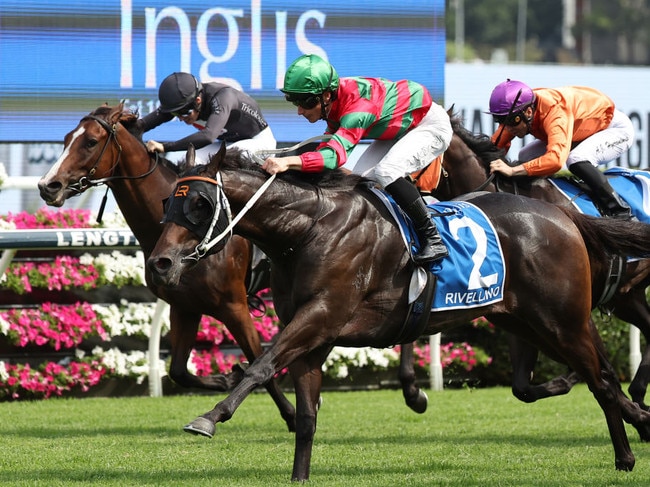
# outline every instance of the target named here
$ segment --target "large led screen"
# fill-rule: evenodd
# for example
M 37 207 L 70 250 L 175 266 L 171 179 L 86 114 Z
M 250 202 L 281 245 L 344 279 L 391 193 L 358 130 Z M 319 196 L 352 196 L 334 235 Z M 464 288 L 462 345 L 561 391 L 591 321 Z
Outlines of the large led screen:
M 63 136 L 75 126 L 80 118 L 104 103 L 114 105 L 123 100 L 144 115 L 156 107 L 157 87 L 163 78 L 173 71 L 190 71 L 204 82 L 212 80 L 225 81 L 246 91 L 259 101 L 279 141 L 297 141 L 322 132 L 324 126 L 313 126 L 297 116 L 294 107 L 285 102 L 279 91 L 286 67 L 302 53 L 316 53 L 328 59 L 342 76 L 381 76 L 391 79 L 411 78 L 426 85 L 439 102 L 443 96 L 445 44 L 444 21 L 444 4 L 443 0 L 413 1 L 376 0 L 368 1 L 335 0 L 321 1 L 298 0 L 202 1 L 119 0 L 109 1 L 68 0 L 22 1 L 3 0 L 0 4 L 0 142 L 62 141 Z M 161 126 L 151 133 L 159 140 L 177 139 L 190 130 L 179 121 Z

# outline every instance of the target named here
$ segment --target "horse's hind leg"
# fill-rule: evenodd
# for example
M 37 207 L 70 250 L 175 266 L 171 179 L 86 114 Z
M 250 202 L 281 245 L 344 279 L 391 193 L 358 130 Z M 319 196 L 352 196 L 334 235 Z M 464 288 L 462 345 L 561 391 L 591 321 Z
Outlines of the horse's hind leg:
M 635 428 L 639 434 L 642 441 L 647 441 L 650 436 L 650 413 L 640 408 L 638 404 L 633 402 L 625 396 L 620 385 L 616 372 L 611 365 L 603 368 L 602 373 L 606 381 L 618 385 L 617 390 L 618 400 L 620 405 L 624 420 Z
M 634 325 L 638 328 L 646 340 L 646 347 L 643 353 L 639 367 L 632 380 L 628 390 L 633 401 L 646 411 L 650 411 L 650 407 L 644 401 L 650 379 L 650 307 L 646 299 L 645 290 L 645 286 L 641 285 L 633 288 L 627 293 L 616 296 L 612 302 L 613 311 L 618 318 Z
M 593 324 L 590 322 L 585 325 L 591 328 L 587 331 L 587 327 L 581 328 L 586 332 L 580 332 L 573 335 L 566 333 L 569 327 L 565 325 L 561 331 L 561 335 L 557 338 L 556 348 L 565 358 L 567 362 L 585 381 L 604 412 L 615 454 L 615 466 L 617 470 L 631 471 L 635 463 L 635 459 L 630 447 L 623 421 L 623 412 L 621 399 L 622 391 L 617 378 L 608 372 L 613 370 L 606 357 L 602 343 Z
M 200 377 L 190 373 L 187 368 L 187 364 L 191 351 L 195 344 L 201 315 L 196 313 L 191 313 L 172 304 L 170 308 L 170 325 L 171 357 L 169 376 L 173 381 L 183 387 L 189 388 L 194 387 L 223 392 L 228 390 L 228 381 L 223 374 Z
M 574 372 L 566 376 L 559 376 L 543 384 L 537 385 L 532 385 L 531 382 L 535 365 L 539 354 L 538 349 L 522 339 L 516 336 L 508 334 L 510 358 L 513 370 L 512 387 L 512 391 L 513 395 L 523 402 L 530 403 L 549 397 L 560 395 L 568 393 L 575 384 L 579 381 L 579 377 Z
M 399 381 L 402 387 L 403 395 L 407 406 L 417 413 L 422 414 L 427 410 L 428 398 L 425 392 L 417 386 L 414 365 L 414 343 L 410 343 L 401 345 L 400 356 L 400 364 L 398 372 Z

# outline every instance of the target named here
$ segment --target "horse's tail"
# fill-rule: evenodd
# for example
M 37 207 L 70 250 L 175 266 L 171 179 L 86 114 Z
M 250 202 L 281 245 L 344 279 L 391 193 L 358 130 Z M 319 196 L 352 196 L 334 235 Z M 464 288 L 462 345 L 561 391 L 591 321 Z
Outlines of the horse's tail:
M 582 235 L 590 255 L 597 258 L 603 258 L 613 254 L 637 258 L 650 258 L 650 225 L 636 221 L 632 221 L 610 218 L 602 218 L 585 215 L 565 206 L 557 206 L 570 217 Z

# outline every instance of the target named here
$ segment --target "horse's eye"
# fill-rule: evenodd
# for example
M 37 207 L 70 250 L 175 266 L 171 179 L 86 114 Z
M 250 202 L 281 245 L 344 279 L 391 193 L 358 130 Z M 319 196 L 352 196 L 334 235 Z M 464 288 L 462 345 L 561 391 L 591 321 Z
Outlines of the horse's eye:
M 193 224 L 200 224 L 212 218 L 213 214 L 213 208 L 210 202 L 202 196 L 188 200 L 189 205 L 187 205 L 184 212 L 187 219 L 189 221 Z
M 91 149 L 95 147 L 98 143 L 99 142 L 95 139 L 88 139 L 86 143 L 86 147 L 87 149 Z

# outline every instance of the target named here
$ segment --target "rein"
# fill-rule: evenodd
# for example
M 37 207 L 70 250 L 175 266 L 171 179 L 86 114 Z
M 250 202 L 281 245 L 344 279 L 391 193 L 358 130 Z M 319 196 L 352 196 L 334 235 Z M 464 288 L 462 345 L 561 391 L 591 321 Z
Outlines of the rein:
M 235 226 L 251 208 L 268 188 L 275 178 L 277 174 L 273 174 L 257 190 L 233 220 L 229 205 L 227 208 L 228 224 L 222 233 L 210 239 L 210 236 L 218 220 L 218 211 L 215 211 L 209 228 L 201 242 L 195 247 L 194 251 L 181 259 L 181 262 L 192 261 L 197 262 L 202 258 L 216 245 L 227 236 L 232 234 Z M 288 148 L 259 150 L 251 154 L 252 159 L 260 165 L 264 162 L 262 156 L 269 154 L 280 154 L 290 152 L 310 143 L 320 140 L 328 140 L 332 137 L 319 135 L 305 140 Z M 221 192 L 223 187 L 219 171 L 215 179 L 207 178 L 199 176 L 192 176 L 179 179 L 177 184 L 185 181 L 198 180 L 204 181 L 217 186 Z

